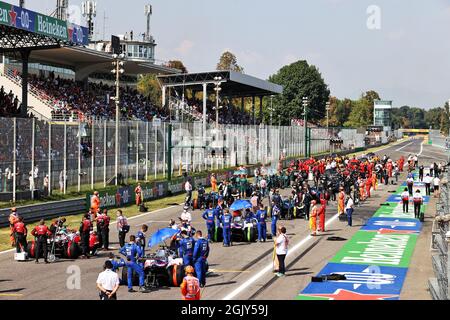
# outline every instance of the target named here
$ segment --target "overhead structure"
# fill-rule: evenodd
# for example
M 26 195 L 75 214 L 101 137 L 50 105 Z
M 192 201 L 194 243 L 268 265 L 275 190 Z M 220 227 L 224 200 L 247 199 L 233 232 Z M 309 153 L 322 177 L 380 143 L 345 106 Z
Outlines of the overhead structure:
M 25 117 L 27 113 L 28 101 L 28 63 L 30 55 L 33 51 L 57 48 L 64 46 L 82 46 L 88 44 L 88 30 L 87 28 L 58 19 L 0 1 L 0 53 L 15 52 L 19 52 L 22 60 L 22 93 L 21 116 Z
M 264 96 L 271 96 L 283 93 L 283 87 L 279 85 L 248 75 L 232 71 L 214 71 L 210 72 L 182 74 L 164 75 L 158 76 L 162 89 L 162 104 L 164 108 L 167 105 L 166 92 L 168 88 L 174 88 L 179 87 L 184 88 L 188 87 L 194 92 L 203 92 L 203 126 L 206 127 L 206 116 L 207 100 L 208 94 L 212 94 L 218 82 L 216 79 L 220 79 L 221 96 L 229 98 L 241 98 L 241 107 L 244 111 L 244 98 L 252 98 L 252 110 L 253 122 L 255 122 L 255 100 L 258 96 L 260 100 L 260 116 L 262 120 L 262 101 Z

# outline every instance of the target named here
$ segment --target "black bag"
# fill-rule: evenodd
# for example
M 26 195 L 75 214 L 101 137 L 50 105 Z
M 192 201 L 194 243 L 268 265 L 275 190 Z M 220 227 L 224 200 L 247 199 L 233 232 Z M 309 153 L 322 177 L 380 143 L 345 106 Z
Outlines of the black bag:
M 128 233 L 130 230 L 130 225 L 124 225 L 122 228 L 122 232 Z

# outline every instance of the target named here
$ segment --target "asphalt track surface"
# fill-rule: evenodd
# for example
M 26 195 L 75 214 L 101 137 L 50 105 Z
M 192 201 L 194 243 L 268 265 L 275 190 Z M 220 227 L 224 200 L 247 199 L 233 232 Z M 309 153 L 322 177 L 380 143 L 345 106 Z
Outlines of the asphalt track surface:
M 286 227 L 290 238 L 290 253 L 286 260 L 287 270 L 286 277 L 277 279 L 272 272 L 272 259 L 273 243 L 270 239 L 265 243 L 234 243 L 232 247 L 223 247 L 221 243 L 212 243 L 209 261 L 211 271 L 207 278 L 207 285 L 202 291 L 202 299 L 215 300 L 229 299 L 234 300 L 262 299 L 277 300 L 292 300 L 326 264 L 346 242 L 327 241 L 328 236 L 336 236 L 349 239 L 379 207 L 389 193 L 399 186 L 380 186 L 379 190 L 354 213 L 354 226 L 350 227 L 336 219 L 336 203 L 331 201 L 327 209 L 327 230 L 318 237 L 310 237 L 307 221 L 299 219 L 278 222 Z M 97 300 L 98 296 L 95 282 L 108 253 L 100 252 L 99 256 L 86 260 L 60 260 L 48 265 L 41 263 L 36 265 L 33 261 L 23 262 L 14 262 L 13 257 L 14 252 L 0 253 L 0 299 L 16 300 L 29 299 Z M 421 139 L 406 141 L 377 152 L 381 155 L 386 154 L 396 159 L 403 155 L 422 153 L 420 158 L 426 165 L 436 160 L 447 161 L 444 150 L 425 145 Z M 150 225 L 148 235 L 160 228 L 166 227 L 171 217 L 175 219 L 182 213 L 182 206 L 175 205 L 164 209 L 136 217 L 128 220 L 132 227 L 130 234 L 135 234 L 143 223 Z M 177 300 L 181 298 L 179 288 L 163 288 L 147 293 L 128 293 L 125 285 L 119 289 L 118 296 L 120 300 Z M 206 231 L 204 221 L 201 217 L 201 213 L 198 209 L 192 214 L 194 227 Z M 117 233 L 112 225 L 110 235 L 111 247 L 118 247 Z M 79 286 L 73 280 L 73 270 L 81 272 Z M 281 194 L 287 195 L 291 189 L 284 189 Z M 270 222 L 266 227 L 270 233 Z M 404 173 L 401 177 L 401 183 L 405 178 Z

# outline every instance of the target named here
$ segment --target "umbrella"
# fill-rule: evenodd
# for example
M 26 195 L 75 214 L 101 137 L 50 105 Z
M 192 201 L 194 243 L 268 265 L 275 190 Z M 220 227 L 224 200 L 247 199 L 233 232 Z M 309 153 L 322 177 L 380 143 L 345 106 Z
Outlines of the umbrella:
M 149 247 L 153 247 L 159 244 L 169 238 L 170 238 L 177 233 L 179 231 L 171 228 L 165 228 L 159 230 L 155 233 L 152 236 L 149 241 L 148 245 Z
M 252 208 L 252 205 L 250 201 L 246 200 L 237 200 L 230 206 L 230 210 L 233 211 L 238 211 L 243 209 Z

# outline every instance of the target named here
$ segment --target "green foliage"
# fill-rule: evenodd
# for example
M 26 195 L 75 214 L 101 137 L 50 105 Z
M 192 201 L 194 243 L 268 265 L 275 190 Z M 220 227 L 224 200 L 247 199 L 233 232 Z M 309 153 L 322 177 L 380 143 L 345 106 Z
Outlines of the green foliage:
M 308 120 L 322 120 L 325 116 L 326 102 L 329 100 L 330 92 L 321 75 L 317 68 L 303 60 L 289 65 L 282 68 L 274 75 L 269 78 L 269 81 L 283 86 L 284 89 L 282 94 L 274 99 L 274 114 L 281 115 L 282 124 L 288 125 L 290 119 L 302 119 L 303 110 L 302 101 L 303 97 L 309 97 L 309 107 Z
M 188 73 L 188 71 L 186 67 L 185 66 L 182 61 L 176 60 L 172 60 L 168 62 L 168 67 L 176 69 L 181 70 L 181 73 Z
M 232 53 L 228 51 L 225 51 L 221 56 L 217 65 L 216 69 L 220 71 L 227 71 L 229 70 L 242 73 L 244 72 L 244 68 L 239 65 L 238 65 L 236 56 Z
M 148 74 L 141 77 L 138 82 L 137 88 L 140 93 L 145 96 L 150 98 L 150 101 L 155 105 L 159 107 L 161 107 L 162 103 L 162 93 L 161 88 L 155 74 Z

